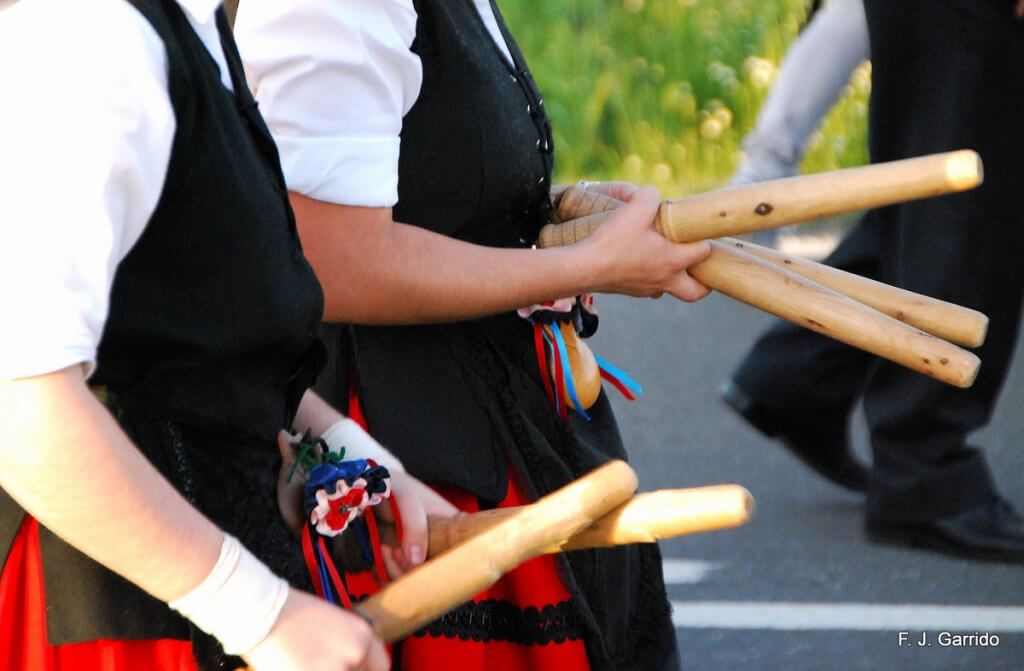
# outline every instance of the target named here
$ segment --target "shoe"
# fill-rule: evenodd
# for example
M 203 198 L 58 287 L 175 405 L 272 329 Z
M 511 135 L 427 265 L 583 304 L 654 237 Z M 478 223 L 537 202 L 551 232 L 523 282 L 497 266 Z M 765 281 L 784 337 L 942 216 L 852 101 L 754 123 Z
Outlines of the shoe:
M 736 384 L 730 383 L 722 390 L 721 399 L 751 425 L 764 435 L 777 440 L 788 450 L 810 468 L 830 481 L 849 490 L 860 492 L 866 491 L 869 480 L 868 468 L 856 459 L 849 445 L 845 418 L 829 422 L 804 418 L 798 421 L 786 417 L 758 403 Z
M 959 557 L 1016 563 L 1024 563 L 1024 519 L 1011 505 L 1001 498 L 997 498 L 954 516 L 927 522 L 909 523 L 899 523 L 868 520 L 866 526 L 868 539 L 874 543 L 924 549 Z

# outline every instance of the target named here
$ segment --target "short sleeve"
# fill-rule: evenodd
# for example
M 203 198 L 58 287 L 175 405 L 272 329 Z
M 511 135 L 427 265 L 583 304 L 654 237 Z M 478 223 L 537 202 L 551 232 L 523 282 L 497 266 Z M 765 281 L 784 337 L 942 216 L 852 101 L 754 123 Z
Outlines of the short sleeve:
M 254 94 L 278 145 L 283 168 L 289 189 L 318 200 L 339 204 L 386 208 L 397 203 L 398 161 L 402 119 L 417 99 L 422 81 L 421 61 L 410 49 L 415 36 L 416 16 L 411 0 L 262 0 L 241 3 L 235 26 L 236 37 Z
M 5 92 L 0 111 L 0 310 L 5 328 L 0 329 L 0 380 L 30 377 L 94 361 L 109 308 L 110 294 L 117 265 L 137 241 L 156 206 L 163 188 L 175 126 L 167 90 L 166 57 L 161 39 L 131 5 L 120 0 L 39 0 L 18 3 L 0 12 L 0 63 L 28 65 L 0 68 L 0 91 Z M 86 27 L 103 26 L 103 40 Z

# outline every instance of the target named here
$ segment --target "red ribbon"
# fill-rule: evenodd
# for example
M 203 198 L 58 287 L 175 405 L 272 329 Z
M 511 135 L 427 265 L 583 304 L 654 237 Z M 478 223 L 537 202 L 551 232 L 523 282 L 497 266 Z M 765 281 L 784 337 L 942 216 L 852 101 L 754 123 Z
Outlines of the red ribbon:
M 622 395 L 630 401 L 635 401 L 635 396 L 619 379 L 602 368 L 601 367 L 600 372 L 602 378 L 608 381 L 615 386 Z
M 541 377 L 546 395 L 551 403 L 555 405 L 555 400 L 549 373 L 549 369 L 547 361 L 546 348 L 544 341 L 543 326 L 540 323 L 534 324 L 534 340 L 536 355 Z
M 337 570 L 333 560 L 327 550 L 324 538 L 319 536 L 318 541 L 318 546 L 325 565 L 335 590 L 344 608 L 349 609 L 353 606 L 348 593 L 347 587 Z

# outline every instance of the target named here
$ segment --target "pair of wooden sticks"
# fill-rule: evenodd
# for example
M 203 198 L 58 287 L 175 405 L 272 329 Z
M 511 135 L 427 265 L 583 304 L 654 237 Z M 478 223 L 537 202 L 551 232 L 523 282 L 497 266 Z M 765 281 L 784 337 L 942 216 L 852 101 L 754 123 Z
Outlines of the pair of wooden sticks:
M 689 269 L 691 275 L 706 286 L 769 313 L 961 388 L 972 386 L 981 360 L 953 343 L 974 348 L 984 342 L 989 318 L 980 312 L 915 293 L 746 242 L 725 237 L 974 188 L 982 182 L 981 158 L 970 149 L 954 152 L 742 186 L 663 203 L 655 221 L 658 231 L 676 243 L 711 240 L 712 256 Z M 572 187 L 561 194 L 556 205 L 559 224 L 548 225 L 541 231 L 538 247 L 571 245 L 590 235 L 622 202 L 582 187 Z
M 543 549 L 543 555 L 577 550 L 610 547 L 638 543 L 651 543 L 670 538 L 739 526 L 749 520 L 754 508 L 753 498 L 745 488 L 732 483 L 695 488 L 660 490 L 636 495 L 599 519 L 587 528 L 561 543 Z M 428 557 L 435 557 L 464 541 L 494 526 L 509 517 L 518 514 L 523 506 L 470 513 L 459 513 L 449 518 L 430 520 L 428 539 Z M 394 526 L 385 525 L 381 527 L 381 541 L 394 546 L 398 543 Z
M 431 521 L 429 561 L 384 587 L 379 593 L 354 606 L 385 642 L 397 642 L 495 583 L 501 576 L 528 560 L 546 553 L 640 542 L 650 542 L 676 535 L 725 528 L 745 523 L 753 511 L 753 499 L 744 488 L 734 485 L 657 492 L 633 496 L 637 485 L 636 473 L 623 461 L 612 461 L 531 505 Z

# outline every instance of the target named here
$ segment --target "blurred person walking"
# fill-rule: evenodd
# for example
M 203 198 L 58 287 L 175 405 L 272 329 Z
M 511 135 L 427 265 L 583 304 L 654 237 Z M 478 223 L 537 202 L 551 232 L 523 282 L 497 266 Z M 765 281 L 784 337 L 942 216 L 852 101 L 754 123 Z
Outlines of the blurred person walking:
M 848 489 L 867 492 L 867 532 L 874 542 L 909 545 L 956 555 L 1018 562 L 1024 559 L 1024 521 L 998 493 L 982 452 L 967 443 L 968 435 L 988 423 L 1007 371 L 1021 317 L 1024 191 L 1024 134 L 1016 114 L 1024 107 L 1024 81 L 1018 66 L 1024 59 L 1024 26 L 1019 21 L 1023 3 L 950 0 L 942 2 L 865 0 L 873 67 L 873 95 L 869 120 L 871 160 L 878 162 L 967 147 L 978 150 L 986 164 L 986 183 L 978 191 L 889 207 L 870 213 L 829 258 L 830 265 L 980 310 L 992 318 L 987 343 L 977 351 L 984 364 L 975 386 L 966 390 L 952 388 L 792 325 L 780 322 L 761 337 L 734 375 L 722 398 L 752 425 L 776 439 L 817 472 Z M 852 456 L 847 428 L 854 405 L 863 399 L 875 462 L 870 472 Z
M 813 11 L 805 28 L 788 50 L 772 90 L 760 111 L 756 126 L 742 143 L 746 156 L 729 184 L 740 185 L 793 176 L 798 173 L 808 139 L 838 99 L 855 68 L 870 57 L 867 26 L 862 0 L 831 0 L 821 10 Z

